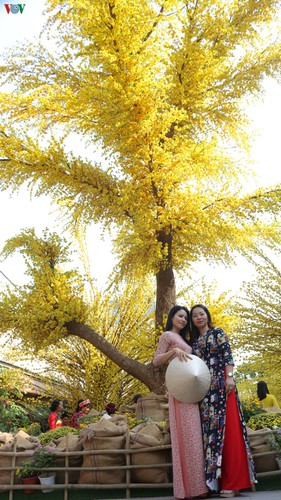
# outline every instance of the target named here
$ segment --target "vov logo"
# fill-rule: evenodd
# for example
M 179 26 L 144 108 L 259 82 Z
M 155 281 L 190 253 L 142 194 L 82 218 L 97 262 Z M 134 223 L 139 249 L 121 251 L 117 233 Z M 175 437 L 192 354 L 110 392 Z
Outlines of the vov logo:
M 26 4 L 4 4 L 4 6 L 8 15 L 10 13 L 14 14 L 18 14 L 20 11 L 20 14 L 22 14 Z

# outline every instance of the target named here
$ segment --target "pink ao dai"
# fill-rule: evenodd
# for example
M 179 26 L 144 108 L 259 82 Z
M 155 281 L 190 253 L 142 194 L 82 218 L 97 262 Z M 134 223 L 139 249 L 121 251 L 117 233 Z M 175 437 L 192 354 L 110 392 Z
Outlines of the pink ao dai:
M 198 404 L 190 404 L 182 403 L 169 394 L 169 417 L 172 447 L 173 475 L 173 486 L 175 498 L 183 499 L 202 495 L 208 491 L 205 480 L 204 467 L 204 458 L 202 436 L 199 407 Z M 172 332 L 164 332 L 161 336 L 155 354 L 153 361 L 154 366 L 160 365 L 159 356 L 177 347 L 190 354 L 192 350 L 190 346 L 183 340 L 179 334 Z

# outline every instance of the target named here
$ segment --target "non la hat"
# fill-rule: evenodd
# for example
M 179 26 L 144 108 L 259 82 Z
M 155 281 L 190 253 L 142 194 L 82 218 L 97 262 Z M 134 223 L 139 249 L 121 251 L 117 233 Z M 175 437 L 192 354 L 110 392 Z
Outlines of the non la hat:
M 167 368 L 165 377 L 166 379 L 166 385 L 169 392 L 173 396 L 178 400 L 184 403 L 196 403 L 202 400 L 208 392 L 210 387 L 211 377 L 209 370 L 205 363 L 197 356 L 191 355 L 191 358 L 186 361 L 181 361 L 176 357 L 170 362 Z

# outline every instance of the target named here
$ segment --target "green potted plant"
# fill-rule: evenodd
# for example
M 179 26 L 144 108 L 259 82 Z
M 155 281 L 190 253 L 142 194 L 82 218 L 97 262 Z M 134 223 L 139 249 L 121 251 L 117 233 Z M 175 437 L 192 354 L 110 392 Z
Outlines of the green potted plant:
M 32 458 L 32 462 L 33 466 L 37 469 L 41 469 L 43 470 L 38 472 L 38 477 L 41 484 L 47 485 L 54 484 L 55 482 L 56 473 L 52 469 L 52 471 L 45 470 L 49 468 L 54 467 L 55 463 L 53 450 L 51 447 L 39 445 L 34 452 Z M 47 488 L 49 489 L 42 489 L 43 493 L 50 492 L 54 490 Z
M 38 475 L 35 469 L 33 462 L 29 461 L 25 461 L 27 462 L 23 462 L 21 466 L 16 470 L 16 475 L 20 478 L 22 483 L 27 485 L 28 484 L 38 484 Z M 35 490 L 27 489 L 23 491 L 30 494 L 35 492 Z

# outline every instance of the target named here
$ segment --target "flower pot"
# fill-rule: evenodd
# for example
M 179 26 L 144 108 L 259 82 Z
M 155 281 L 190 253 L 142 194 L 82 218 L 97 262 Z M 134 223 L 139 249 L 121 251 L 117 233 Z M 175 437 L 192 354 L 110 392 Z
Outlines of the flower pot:
M 55 484 L 56 473 L 49 473 L 51 474 L 47 476 L 43 475 L 39 475 L 38 477 L 40 482 L 40 484 L 49 486 L 50 485 Z M 54 490 L 51 488 L 45 488 L 47 489 L 42 489 L 42 492 L 45 493 L 51 492 Z
M 33 484 L 38 484 L 38 477 L 36 476 L 32 477 L 26 478 L 21 478 L 21 480 L 22 484 L 29 485 Z M 31 493 L 35 493 L 36 490 L 34 489 L 24 489 L 24 493 L 31 494 Z
M 279 457 L 277 457 L 275 458 L 279 468 L 281 471 L 281 456 Z

